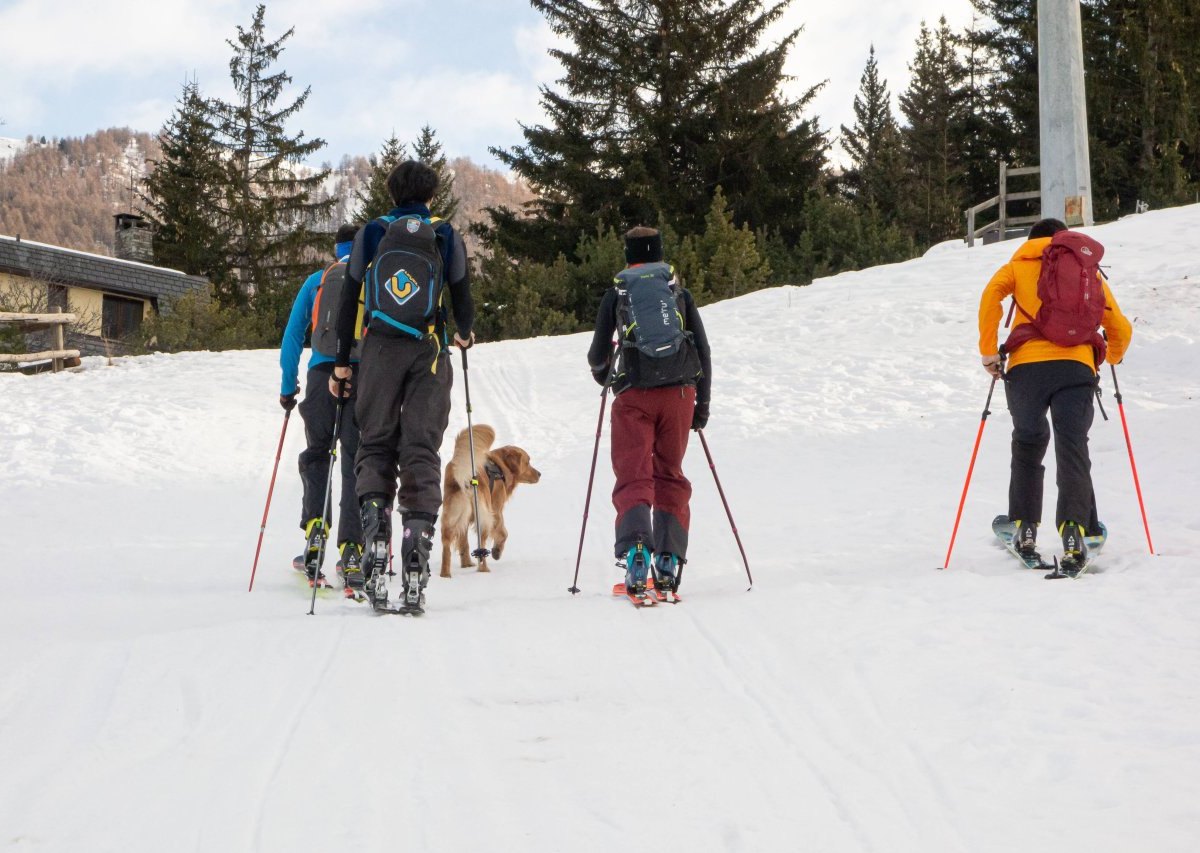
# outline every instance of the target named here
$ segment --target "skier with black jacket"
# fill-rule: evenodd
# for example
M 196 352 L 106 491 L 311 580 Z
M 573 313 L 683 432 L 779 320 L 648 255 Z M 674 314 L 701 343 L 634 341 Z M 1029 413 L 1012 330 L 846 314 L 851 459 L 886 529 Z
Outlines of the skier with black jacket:
M 659 588 L 673 593 L 677 589 L 681 565 L 686 562 L 690 516 L 691 485 L 681 469 L 690 429 L 703 430 L 709 418 L 711 378 L 710 350 L 704 327 L 691 294 L 679 285 L 672 267 L 663 261 L 662 237 L 657 230 L 639 225 L 625 234 L 626 268 L 619 273 L 601 301 L 588 358 L 592 375 L 600 385 L 610 381 L 614 394 L 611 419 L 611 456 L 616 479 L 612 498 L 616 512 L 614 554 L 626 564 L 626 593 L 635 598 L 644 598 L 648 570 L 652 570 Z
M 386 184 L 396 206 L 388 215 L 367 224 L 356 236 L 347 267 L 347 280 L 338 327 L 338 348 L 329 390 L 337 396 L 351 376 L 350 359 L 360 284 L 364 296 L 366 329 L 358 368 L 356 416 L 361 434 L 355 469 L 364 535 L 363 577 L 355 579 L 377 608 L 387 607 L 386 562 L 391 540 L 390 512 L 396 496 L 403 523 L 401 559 L 404 594 L 403 612 L 422 613 L 434 527 L 441 505 L 440 448 L 449 417 L 452 370 L 449 356 L 444 297 L 449 294 L 455 322 L 454 344 L 465 350 L 473 344 L 474 307 L 470 291 L 468 258 L 463 240 L 449 222 L 435 218 L 428 207 L 438 188 L 438 175 L 429 165 L 410 160 L 396 166 Z

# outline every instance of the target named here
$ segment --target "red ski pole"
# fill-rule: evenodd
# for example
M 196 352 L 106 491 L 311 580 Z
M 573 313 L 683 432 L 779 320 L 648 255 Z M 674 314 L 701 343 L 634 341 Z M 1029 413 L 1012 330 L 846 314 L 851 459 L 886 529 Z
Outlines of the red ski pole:
M 1122 396 L 1120 392 L 1115 371 L 1115 366 L 1110 364 L 1110 368 L 1114 384 L 1114 396 L 1118 405 L 1119 412 L 1131 465 L 1132 475 L 1150 553 L 1155 555 L 1150 533 L 1142 494 L 1124 409 Z
M 951 536 L 949 545 L 943 566 L 938 568 L 943 570 L 948 568 L 949 563 L 973 471 L 986 420 L 990 413 L 990 404 L 997 379 L 1003 376 L 1004 352 L 1001 346 L 1001 370 L 1000 377 L 993 376 L 985 404 L 970 461 Z M 1016 301 L 1014 295 L 1005 323 L 1005 328 L 1009 328 L 1016 306 Z
M 272 474 L 265 508 L 260 528 L 260 532 L 256 549 L 248 591 L 252 591 L 258 561 L 260 553 L 275 482 L 291 410 L 286 410 Z
M 986 420 L 990 413 L 990 404 L 998 377 L 993 376 L 985 404 L 970 460 L 965 482 L 952 532 L 948 549 L 942 568 L 947 570 L 970 483 Z

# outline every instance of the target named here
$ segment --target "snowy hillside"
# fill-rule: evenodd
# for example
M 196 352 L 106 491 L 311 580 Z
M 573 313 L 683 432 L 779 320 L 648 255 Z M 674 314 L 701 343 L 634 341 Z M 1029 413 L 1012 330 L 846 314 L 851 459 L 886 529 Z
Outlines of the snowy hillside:
M 926 258 L 749 296 L 703 309 L 714 352 L 713 417 L 706 434 L 755 575 L 752 593 L 698 441 L 686 460 L 695 488 L 692 550 L 679 605 L 640 612 L 613 597 L 607 424 L 577 597 L 568 595 L 600 397 L 585 368 L 586 335 L 480 345 L 470 353 L 474 419 L 528 450 L 543 479 L 518 491 L 508 511 L 509 547 L 492 572 L 433 579 L 422 620 L 373 616 L 354 603 L 319 599 L 315 617 L 289 562 L 298 551 L 300 418 L 289 429 L 254 592 L 246 589 L 281 424 L 276 353 L 185 354 L 88 362 L 85 372 L 36 377 L 0 375 L 4 595 L 0 602 L 0 848 L 43 851 L 889 851 L 1192 851 L 1200 832 L 1195 785 L 1200 759 L 1200 554 L 1197 349 L 1200 206 L 1145 214 L 1091 232 L 1107 246 L 1114 290 L 1136 333 L 1119 377 L 1158 557 L 1149 555 L 1108 372 L 1103 382 L 1109 416 L 1091 432 L 1097 498 L 1112 535 L 1096 575 L 1049 584 L 995 547 L 987 524 L 1006 504 L 1009 423 L 1002 396 L 993 402 L 950 570 L 941 566 L 988 385 L 975 350 L 978 293 L 1016 245 L 937 251 Z M 460 374 L 446 447 L 466 423 Z
M 13 138 L 0 137 L 0 162 L 10 159 L 26 147 L 26 143 L 22 140 Z

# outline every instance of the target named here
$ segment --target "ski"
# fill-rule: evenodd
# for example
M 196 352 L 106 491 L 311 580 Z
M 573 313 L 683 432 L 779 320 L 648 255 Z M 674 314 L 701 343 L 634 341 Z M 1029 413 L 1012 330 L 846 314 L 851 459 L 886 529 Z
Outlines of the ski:
M 627 591 L 625 583 L 619 582 L 614 585 L 612 590 L 614 597 L 623 597 L 636 607 L 643 608 L 654 606 L 658 601 L 655 597 L 644 591 L 640 593 Z
M 1015 523 L 1006 515 L 998 515 L 993 519 L 992 530 L 1002 547 L 1020 561 L 1025 568 L 1032 569 L 1049 569 L 1053 567 L 1044 561 L 1039 554 L 1035 553 L 1032 557 L 1027 557 L 1021 554 L 1014 545 L 1014 540 L 1016 533 Z
M 294 558 L 292 565 L 293 569 L 297 571 L 299 578 L 304 584 L 303 590 L 310 591 L 315 583 L 307 576 L 305 562 L 303 556 Z M 325 599 L 331 597 L 331 593 L 336 589 L 322 573 L 317 580 L 318 597 Z

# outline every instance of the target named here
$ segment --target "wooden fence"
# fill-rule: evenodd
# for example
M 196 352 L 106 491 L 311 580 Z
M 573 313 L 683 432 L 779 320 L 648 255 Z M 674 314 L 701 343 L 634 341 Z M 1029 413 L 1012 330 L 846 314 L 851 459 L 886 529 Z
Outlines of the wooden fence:
M 64 368 L 64 359 L 79 359 L 80 350 L 70 350 L 65 348 L 65 326 L 76 321 L 77 315 L 62 312 L 61 308 L 55 308 L 52 314 L 32 314 L 0 312 L 0 325 L 16 326 L 22 333 L 54 329 L 54 349 L 37 352 L 12 354 L 0 353 L 0 363 L 14 363 L 52 360 L 52 367 L 55 373 Z
M 973 246 L 976 239 L 984 238 L 989 232 L 995 232 L 997 241 L 1007 239 L 1009 227 L 1031 225 L 1039 220 L 1041 215 L 1013 217 L 1008 216 L 1007 203 L 1041 198 L 1040 190 L 1011 193 L 1007 192 L 1007 178 L 1013 176 L 1036 175 L 1041 174 L 1038 166 L 1029 167 L 1009 168 L 1006 163 L 1001 163 L 999 174 L 999 194 L 965 211 L 967 222 L 966 240 L 969 246 Z M 993 207 L 998 207 L 998 219 L 977 229 L 975 223 L 977 215 Z

